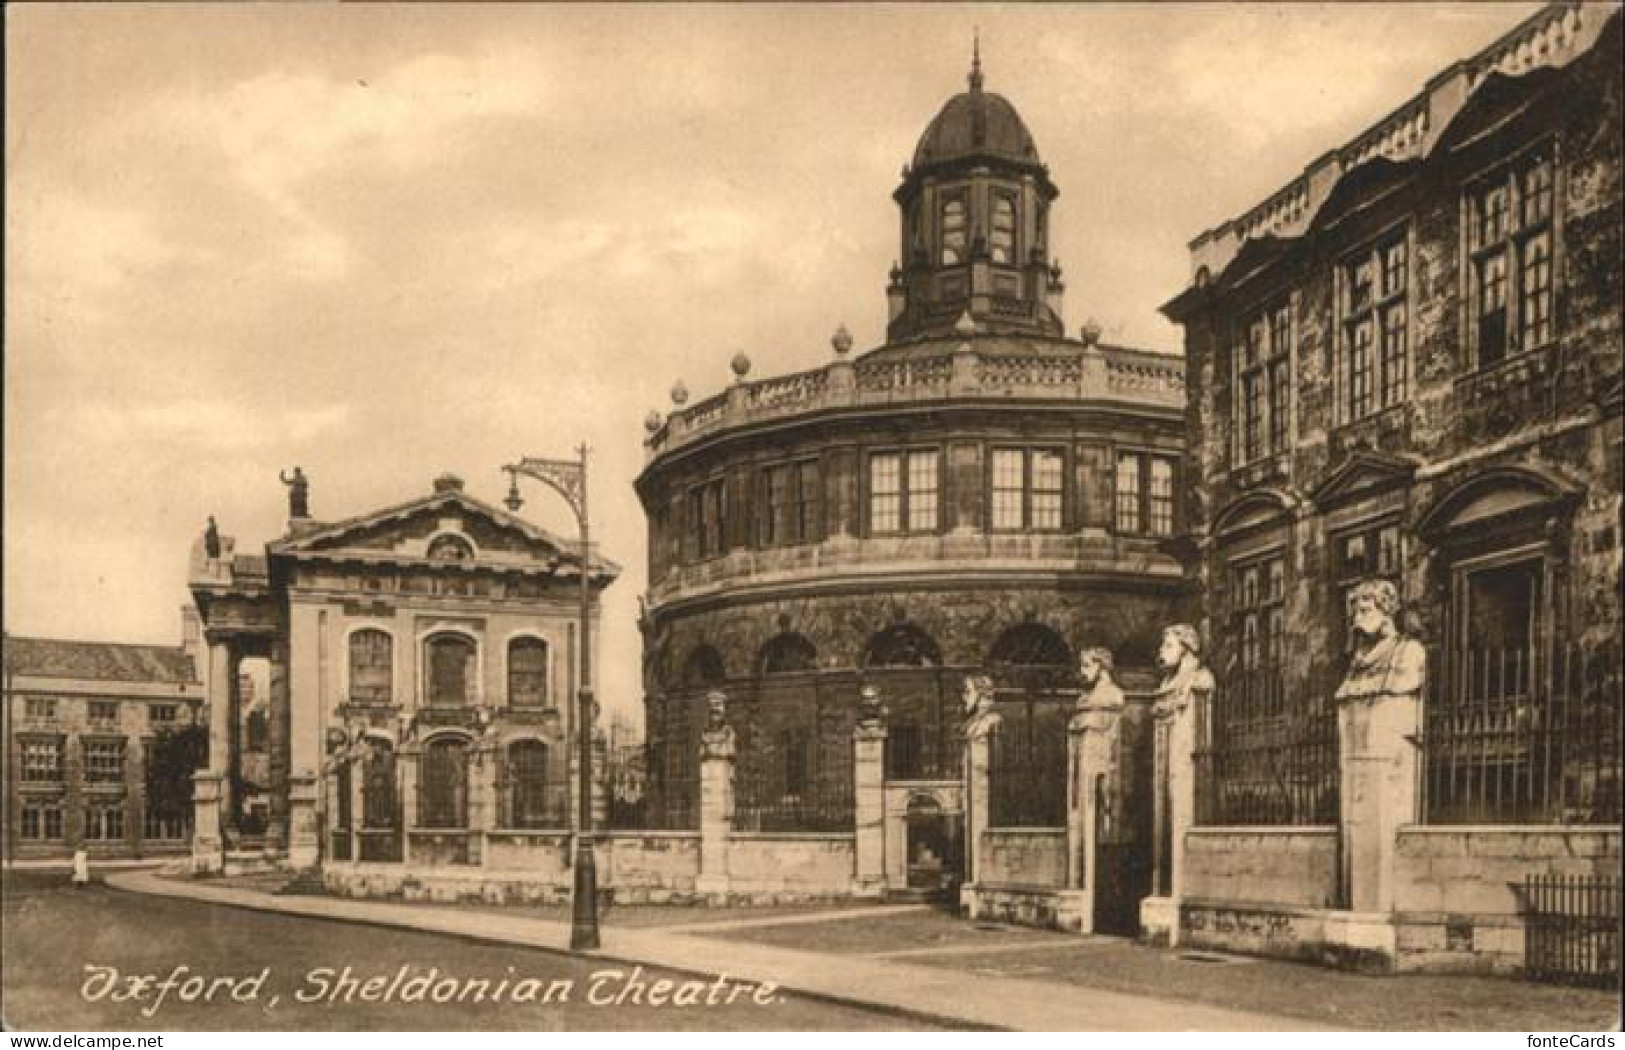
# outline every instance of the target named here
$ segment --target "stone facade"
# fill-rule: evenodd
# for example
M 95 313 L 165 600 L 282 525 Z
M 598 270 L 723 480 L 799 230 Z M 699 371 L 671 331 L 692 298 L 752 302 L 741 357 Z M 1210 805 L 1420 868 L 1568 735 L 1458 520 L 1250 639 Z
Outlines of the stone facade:
M 201 870 L 240 869 L 255 865 L 389 865 L 401 877 L 438 869 L 505 868 L 543 872 L 568 863 L 564 849 L 576 820 L 574 769 L 579 605 L 582 571 L 589 573 L 595 627 L 598 595 L 618 569 L 595 555 L 585 570 L 572 544 L 466 494 L 459 479 L 445 475 L 428 496 L 335 523 L 293 516 L 286 534 L 256 555 L 239 554 L 230 536 L 215 536 L 194 548 L 190 584 L 204 623 L 210 666 L 211 768 L 199 776 L 197 864 Z M 272 817 L 262 836 L 245 829 L 233 787 L 241 778 L 239 665 L 253 655 L 270 659 L 266 770 Z
M 187 642 L 180 647 L 5 637 L 4 736 L 5 757 L 4 854 L 6 861 L 66 857 L 83 848 L 91 858 L 134 858 L 185 852 L 191 845 L 191 814 L 149 812 L 146 771 L 157 735 L 193 725 L 200 718 L 204 692 L 194 665 L 197 624 L 189 609 L 185 622 Z
M 898 190 L 901 259 L 888 288 L 888 343 L 857 355 L 844 328 L 832 338 L 833 360 L 808 372 L 757 380 L 740 354 L 732 386 L 693 405 L 679 383 L 669 415 L 650 415 L 646 466 L 636 485 L 649 522 L 649 584 L 643 628 L 650 814 L 665 827 L 699 827 L 699 736 L 707 691 L 721 688 L 739 741 L 735 807 L 736 831 L 857 833 L 858 865 L 869 865 L 871 824 L 880 821 L 885 889 L 919 888 L 936 873 L 955 881 L 965 848 L 960 693 L 967 675 L 992 674 L 1002 705 L 1038 699 L 1061 711 L 1075 695 L 1076 652 L 1088 645 L 1112 648 L 1129 678 L 1150 676 L 1157 637 L 1183 593 L 1180 565 L 1163 546 L 1181 527 L 1183 373 L 1177 358 L 1102 344 L 1090 325 L 1075 340 L 1063 334 L 1060 267 L 1048 257 L 1048 210 L 1057 193 L 1018 114 L 1006 100 L 985 90 L 977 68 L 967 91 L 949 101 L 926 132 Z M 873 685 L 886 709 L 886 739 L 878 742 L 884 792 L 872 813 L 855 811 L 853 736 L 862 688 Z M 1049 753 L 1064 759 L 1065 713 L 1054 723 Z
M 1193 283 L 1164 308 L 1185 329 L 1191 459 L 1190 568 L 1220 694 L 1199 772 L 1198 830 L 1188 840 L 1199 906 L 1186 911 L 1210 944 L 1225 905 L 1353 908 L 1231 938 L 1247 947 L 1350 934 L 1357 958 L 1386 965 L 1455 965 L 1399 936 L 1411 913 L 1448 914 L 1463 885 L 1423 894 L 1422 841 L 1497 842 L 1496 885 L 1547 869 L 1541 834 L 1507 836 L 1495 825 L 1565 824 L 1618 867 L 1620 775 L 1617 695 L 1621 612 L 1621 153 L 1620 16 L 1614 8 L 1554 3 L 1489 48 L 1441 73 L 1410 103 L 1317 163 L 1282 193 L 1192 242 Z M 1350 659 L 1353 585 L 1373 579 L 1394 585 L 1399 599 L 1398 631 L 1421 641 L 1426 687 L 1376 731 L 1345 712 L 1340 755 L 1332 690 Z M 1323 857 L 1313 848 L 1269 891 L 1270 879 L 1234 884 L 1259 841 L 1307 847 L 1341 833 L 1344 869 L 1328 893 Z M 1502 891 L 1459 910 L 1517 927 L 1520 906 Z M 1248 768 L 1274 770 L 1285 788 L 1274 795 Z M 1364 780 L 1354 766 L 1375 762 L 1385 771 Z M 1515 954 L 1497 941 L 1498 969 Z M 1287 837 L 1257 839 L 1262 823 Z M 1351 844 L 1350 828 L 1375 836 Z

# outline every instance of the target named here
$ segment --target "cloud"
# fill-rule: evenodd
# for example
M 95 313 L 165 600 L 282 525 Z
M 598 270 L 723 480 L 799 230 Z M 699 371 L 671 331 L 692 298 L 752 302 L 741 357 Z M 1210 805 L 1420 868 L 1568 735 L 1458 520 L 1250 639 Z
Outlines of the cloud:
M 150 104 L 143 120 L 160 136 L 213 147 L 241 184 L 271 206 L 282 224 L 282 254 L 293 274 L 312 280 L 334 280 L 349 272 L 354 260 L 348 239 L 315 216 L 303 191 L 314 178 L 337 171 L 362 172 L 370 166 L 408 172 L 446 154 L 459 127 L 484 118 L 537 113 L 549 94 L 544 66 L 534 54 L 514 49 L 487 50 L 467 58 L 435 54 L 414 57 L 373 74 L 364 69 L 325 73 L 271 71 L 210 92 L 164 92 Z
M 257 449 L 296 446 L 337 436 L 350 423 L 351 411 L 348 405 L 335 404 L 307 407 L 255 405 L 223 399 L 193 398 L 157 403 L 142 403 L 104 401 L 56 404 L 47 414 L 47 423 L 57 441 L 73 437 L 104 448 L 168 446 L 238 454 Z

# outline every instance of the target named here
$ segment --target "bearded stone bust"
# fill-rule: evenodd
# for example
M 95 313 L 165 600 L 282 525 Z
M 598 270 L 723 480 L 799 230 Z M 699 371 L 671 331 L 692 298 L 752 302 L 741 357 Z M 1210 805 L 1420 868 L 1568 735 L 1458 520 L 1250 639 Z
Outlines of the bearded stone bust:
M 1335 696 L 1339 703 L 1370 702 L 1389 697 L 1418 697 L 1422 693 L 1426 675 L 1426 653 L 1420 642 L 1402 632 L 1397 623 L 1400 604 L 1396 588 L 1387 580 L 1369 580 L 1356 585 L 1348 597 L 1348 612 L 1358 641 L 1347 673 Z

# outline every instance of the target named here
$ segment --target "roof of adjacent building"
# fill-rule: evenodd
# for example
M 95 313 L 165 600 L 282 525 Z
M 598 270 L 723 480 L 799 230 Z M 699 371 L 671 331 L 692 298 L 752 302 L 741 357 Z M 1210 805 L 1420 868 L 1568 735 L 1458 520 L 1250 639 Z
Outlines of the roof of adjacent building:
M 181 647 L 144 644 L 15 637 L 5 637 L 4 650 L 7 669 L 16 674 L 65 679 L 157 683 L 196 683 L 198 678 L 191 659 Z

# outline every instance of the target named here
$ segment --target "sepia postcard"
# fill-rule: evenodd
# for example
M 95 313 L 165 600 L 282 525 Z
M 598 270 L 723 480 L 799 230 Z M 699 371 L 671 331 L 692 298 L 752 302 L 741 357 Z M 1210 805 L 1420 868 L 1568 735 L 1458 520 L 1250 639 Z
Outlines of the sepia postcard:
M 1621 975 L 1622 143 L 1621 4 L 1549 3 L 650 4 L 35 4 L 6 11 L 3 1020 L 12 1047 L 158 1047 L 187 1033 L 768 1031 L 1189 1032 L 1525 1032 L 1528 1046 L 1614 1046 Z

